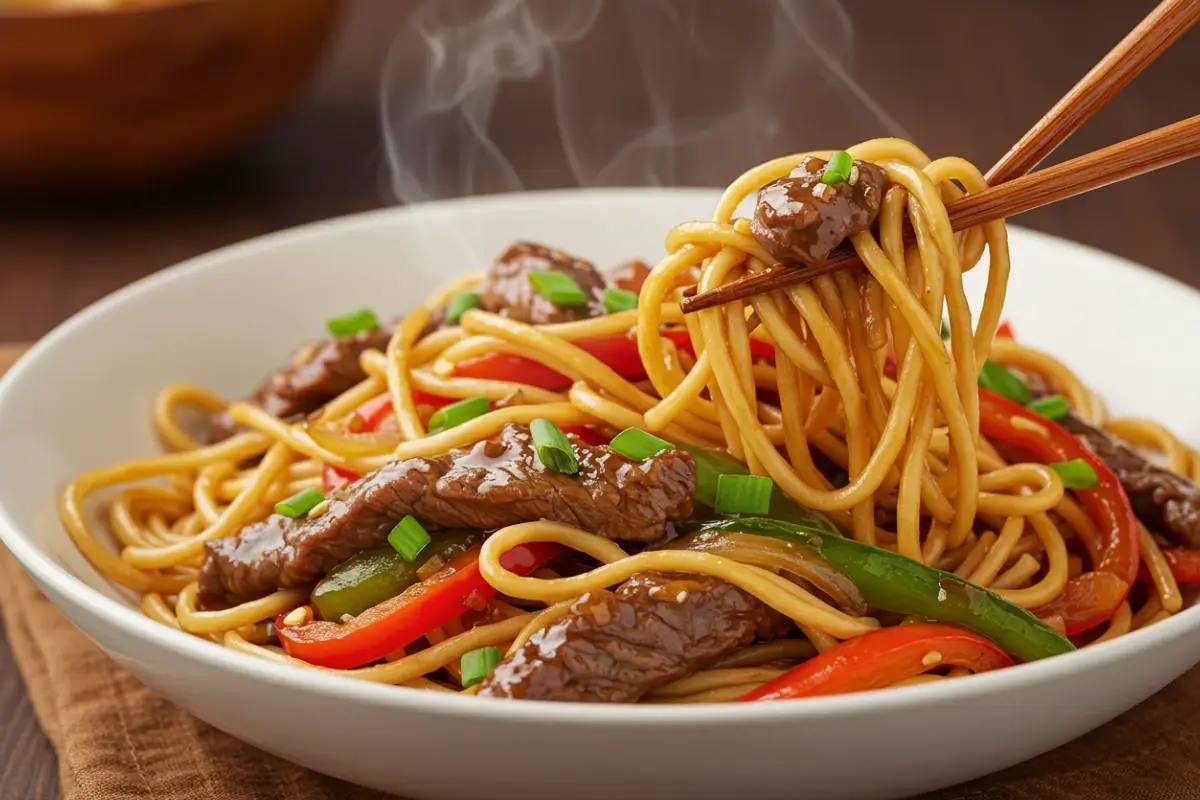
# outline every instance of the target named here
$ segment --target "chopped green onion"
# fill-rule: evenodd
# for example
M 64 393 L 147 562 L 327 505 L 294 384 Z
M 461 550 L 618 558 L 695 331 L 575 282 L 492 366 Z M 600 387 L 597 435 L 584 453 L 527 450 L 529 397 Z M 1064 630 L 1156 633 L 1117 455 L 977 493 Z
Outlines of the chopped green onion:
M 674 449 L 675 445 L 638 428 L 629 428 L 616 435 L 609 444 L 610 448 L 632 459 L 641 460 L 655 456 L 667 450 Z
M 771 496 L 775 483 L 768 477 L 749 475 L 739 475 L 723 474 L 718 477 L 715 510 L 723 514 L 764 514 L 769 512 Z
M 1031 391 L 1024 381 L 1001 364 L 989 360 L 984 363 L 978 379 L 979 386 L 997 393 L 1022 405 L 1028 404 L 1031 399 Z
M 375 314 L 369 308 L 362 308 L 355 311 L 327 320 L 327 328 L 334 337 L 339 338 L 352 336 L 379 328 L 379 323 Z
M 314 488 L 308 488 L 276 504 L 275 511 L 282 515 L 293 519 L 297 519 L 307 514 L 325 500 L 324 493 Z
M 835 184 L 847 181 L 850 175 L 853 164 L 853 159 L 847 151 L 836 151 L 831 156 L 827 163 L 820 183 L 827 184 Z
M 579 285 L 575 280 L 565 273 L 554 271 L 538 271 L 529 273 L 528 278 L 535 291 L 557 306 L 568 307 L 585 306 L 588 302 L 589 296 Z
M 637 309 L 638 295 L 631 291 L 620 289 L 609 288 L 605 290 L 603 297 L 603 302 L 605 309 L 608 313 L 615 313 Z
M 427 430 L 430 435 L 442 432 L 460 425 L 470 420 L 487 413 L 490 407 L 487 397 L 472 397 L 454 403 L 436 410 L 430 418 Z
M 1092 488 L 1097 484 L 1098 480 L 1097 474 L 1091 465 L 1083 459 L 1074 459 L 1066 462 L 1054 463 L 1049 465 L 1060 477 L 1065 488 L 1078 490 Z
M 943 341 L 949 341 L 951 334 L 950 329 L 947 321 L 944 318 L 941 323 L 941 337 Z
M 1068 403 L 1062 395 L 1055 394 L 1036 399 L 1029 402 L 1027 407 L 1031 410 L 1048 419 L 1056 420 L 1066 416 L 1069 411 Z
M 483 681 L 501 661 L 503 656 L 501 650 L 493 645 L 466 652 L 461 658 L 460 663 L 461 683 L 464 688 L 468 688 Z
M 453 323 L 458 322 L 461 317 L 465 312 L 478 306 L 479 304 L 479 299 L 478 295 L 472 292 L 459 292 L 453 296 L 447 306 L 446 317 L 448 321 Z
M 564 433 L 550 421 L 543 418 L 536 418 L 529 424 L 536 455 L 543 465 L 554 471 L 570 475 L 576 474 L 579 470 L 579 465 L 569 441 Z
M 400 522 L 396 524 L 387 537 L 388 542 L 406 561 L 413 562 L 417 557 L 431 541 L 431 537 L 419 522 L 411 515 L 407 515 Z

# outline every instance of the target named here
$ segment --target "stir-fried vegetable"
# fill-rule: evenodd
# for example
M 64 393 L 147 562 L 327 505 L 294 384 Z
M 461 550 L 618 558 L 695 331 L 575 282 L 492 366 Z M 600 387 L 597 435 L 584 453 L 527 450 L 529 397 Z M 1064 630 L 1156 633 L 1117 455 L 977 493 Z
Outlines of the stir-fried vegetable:
M 327 328 L 334 337 L 339 338 L 352 336 L 379 328 L 379 323 L 375 314 L 368 308 L 361 308 L 327 320 Z
M 437 574 L 398 595 L 373 606 L 347 622 L 315 621 L 288 627 L 282 614 L 276 621 L 278 636 L 288 655 L 316 665 L 340 669 L 352 669 L 379 660 L 466 612 L 469 604 L 483 603 L 496 592 L 481 576 L 478 561 L 479 549 L 473 549 L 458 556 Z M 519 575 L 528 575 L 554 558 L 561 550 L 558 545 L 549 543 L 526 543 L 513 548 L 500 557 L 500 563 L 509 571 Z
M 493 353 L 458 362 L 455 366 L 455 376 L 495 380 L 514 381 L 554 391 L 565 389 L 571 385 L 571 379 L 530 358 L 506 353 Z M 637 349 L 637 340 L 623 333 L 576 340 L 574 344 L 601 361 L 623 377 L 632 380 L 645 377 L 646 372 Z M 661 330 L 662 337 L 669 340 L 680 350 L 694 356 L 695 351 L 687 331 L 679 329 Z M 750 351 L 752 358 L 774 359 L 774 346 L 758 340 L 750 339 Z
M 1077 438 L 1055 423 L 996 393 L 983 389 L 979 391 L 981 432 L 987 437 L 1014 447 L 1038 461 L 1054 465 L 1081 459 L 1097 476 L 1093 488 L 1076 491 L 1076 496 L 1095 526 L 1099 542 L 1099 560 L 1090 571 L 1070 580 L 1059 597 L 1036 612 L 1041 617 L 1061 616 L 1068 634 L 1073 635 L 1090 629 L 1109 619 L 1124 600 L 1137 577 L 1139 561 L 1138 527 L 1132 507 L 1116 476 L 1108 466 Z
M 1169 549 L 1163 551 L 1163 555 L 1177 583 L 1182 584 L 1200 583 L 1200 550 Z
M 1014 661 L 993 642 L 981 636 L 952 626 L 930 623 L 920 623 L 879 629 L 846 641 L 792 669 L 743 697 L 741 701 L 784 700 L 880 689 L 940 667 L 950 666 L 967 668 L 976 673 L 1011 666 Z
M 771 479 L 763 476 L 722 474 L 718 477 L 715 510 L 722 514 L 769 514 L 772 495 L 775 485 Z
M 503 657 L 502 651 L 493 645 L 466 652 L 460 659 L 461 682 L 464 688 L 468 688 L 482 682 L 501 661 Z
M 678 447 L 691 455 L 697 467 L 697 479 L 696 500 L 714 510 L 717 505 L 718 483 L 721 475 L 749 475 L 746 466 L 726 454 L 691 445 L 678 445 Z M 801 506 L 793 500 L 777 486 L 772 487 L 770 507 L 766 514 L 769 518 L 791 522 L 816 532 L 832 536 L 840 536 L 840 532 L 824 514 Z
M 470 420 L 488 413 L 490 406 L 489 400 L 485 397 L 471 397 L 454 402 L 437 409 L 429 419 L 428 432 L 431 435 L 456 427 Z
M 538 461 L 551 470 L 568 475 L 573 475 L 579 472 L 579 464 L 570 442 L 562 430 L 545 418 L 536 418 L 530 422 L 530 433 Z
M 421 580 L 420 574 L 431 559 L 437 558 L 442 562 L 448 562 L 465 552 L 482 536 L 474 531 L 444 531 L 433 535 L 431 544 L 422 550 L 414 560 L 405 559 L 392 545 L 384 545 L 361 552 L 333 569 L 313 590 L 310 600 L 320 618 L 331 621 L 340 621 L 345 615 L 354 616 L 400 593 Z
M 955 575 L 926 566 L 905 556 L 807 527 L 773 519 L 743 518 L 699 523 L 687 526 L 690 530 L 743 532 L 782 539 L 810 548 L 827 560 L 854 582 L 868 604 L 880 609 L 960 625 L 992 640 L 1009 653 L 1023 660 L 1030 661 L 1071 651 L 1075 648 L 1067 639 L 1029 612 L 991 592 L 971 584 Z
M 665 549 L 704 552 L 729 558 L 742 563 L 762 567 L 778 573 L 787 573 L 808 582 L 826 595 L 845 612 L 858 616 L 867 614 L 870 609 L 861 592 L 851 579 L 811 548 L 787 540 L 758 535 L 721 531 L 707 531 L 684 535 L 658 547 Z

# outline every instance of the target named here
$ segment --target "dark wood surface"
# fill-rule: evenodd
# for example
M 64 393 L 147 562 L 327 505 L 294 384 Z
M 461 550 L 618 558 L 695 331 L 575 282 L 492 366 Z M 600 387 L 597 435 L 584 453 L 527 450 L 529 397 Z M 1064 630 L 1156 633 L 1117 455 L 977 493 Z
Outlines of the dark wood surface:
M 395 56 L 400 87 L 413 78 L 420 51 L 411 42 L 412 3 L 348 3 L 343 25 L 312 88 L 287 115 L 234 159 L 190 178 L 125 197 L 86 198 L 0 207 L 0 342 L 34 340 L 79 309 L 132 280 L 211 249 L 286 227 L 394 203 L 381 137 L 378 84 L 393 35 L 408 36 Z M 588 138 L 597 119 L 626 118 L 627 127 L 644 127 L 645 73 L 674 75 L 666 84 L 675 109 L 697 116 L 721 115 L 737 124 L 681 149 L 669 170 L 657 169 L 661 183 L 720 184 L 760 157 L 810 146 L 828 147 L 900 132 L 870 113 L 836 77 L 815 66 L 797 32 L 768 17 L 779 3 L 672 2 L 676 22 L 638 19 L 635 33 L 629 28 L 636 0 L 611 0 L 572 55 L 568 102 L 583 118 L 578 139 L 612 154 L 628 132 Z M 1149 0 L 1097 3 L 1086 0 L 1008 0 L 1002 3 L 924 0 L 895 3 L 848 0 L 842 5 L 853 24 L 853 48 L 846 68 L 908 134 L 932 155 L 959 154 L 986 168 L 1153 5 Z M 1200 266 L 1187 242 L 1196 220 L 1200 164 L 1190 163 L 1023 216 L 1020 223 L 1112 251 L 1199 286 Z M 1200 74 L 1199 31 L 1188 36 L 1096 117 L 1054 159 L 1081 153 L 1196 113 L 1195 77 Z M 575 185 L 543 84 L 506 87 L 497 97 L 490 132 L 529 188 Z M 41 735 L 7 647 L 0 638 L 0 798 L 57 798 L 59 791 L 54 753 Z M 748 68 L 774 72 L 783 64 L 785 80 L 744 82 Z M 837 50 L 847 42 L 842 31 L 819 30 L 821 46 Z M 777 59 L 763 57 L 773 32 L 779 43 Z M 617 170 L 618 181 L 646 180 L 634 170 Z M 440 181 L 455 174 L 453 165 L 442 167 Z

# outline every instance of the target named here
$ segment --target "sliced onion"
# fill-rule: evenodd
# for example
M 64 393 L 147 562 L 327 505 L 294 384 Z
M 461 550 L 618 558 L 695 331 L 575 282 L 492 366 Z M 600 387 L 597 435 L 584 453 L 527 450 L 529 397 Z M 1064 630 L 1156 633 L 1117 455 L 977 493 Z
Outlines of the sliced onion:
M 750 534 L 710 531 L 681 537 L 666 544 L 667 548 L 700 551 L 722 556 L 742 563 L 790 574 L 808 582 L 825 594 L 845 612 L 857 616 L 865 615 L 869 609 L 868 605 L 856 584 L 817 553 L 806 547 L 777 539 Z
M 349 458 L 380 456 L 393 452 L 402 441 L 397 431 L 378 431 L 362 433 L 352 433 L 341 428 L 306 422 L 304 429 L 317 445 L 327 450 Z

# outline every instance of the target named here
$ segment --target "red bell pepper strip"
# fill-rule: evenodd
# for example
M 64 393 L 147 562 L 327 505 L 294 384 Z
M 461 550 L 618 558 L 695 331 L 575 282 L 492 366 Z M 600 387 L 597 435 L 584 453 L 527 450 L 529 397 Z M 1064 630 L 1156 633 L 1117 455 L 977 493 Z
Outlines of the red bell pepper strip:
M 995 338 L 1000 338 L 1015 339 L 1014 333 L 1010 323 L 1006 321 L 1000 324 L 995 335 Z
M 939 667 L 949 666 L 964 667 L 977 673 L 1013 665 L 1013 659 L 989 639 L 957 627 L 936 623 L 919 623 L 879 629 L 848 640 L 792 669 L 741 698 L 745 701 L 786 700 L 880 689 Z
M 327 495 L 333 492 L 340 490 L 349 484 L 359 479 L 361 476 L 350 471 L 328 464 L 324 464 L 322 468 L 322 478 L 323 492 Z
M 1097 474 L 1097 485 L 1091 489 L 1075 491 L 1076 497 L 1095 526 L 1099 542 L 1099 559 L 1091 571 L 1069 580 L 1058 598 L 1034 612 L 1043 619 L 1052 615 L 1061 615 L 1069 636 L 1091 629 L 1109 619 L 1125 598 L 1137 577 L 1140 557 L 1137 522 L 1129 501 L 1113 471 L 1080 440 L 1053 422 L 1000 395 L 985 389 L 979 389 L 981 431 L 986 436 L 1014 447 L 1040 462 L 1049 464 L 1081 459 L 1087 462 Z M 1033 430 L 1013 425 L 1015 417 L 1037 427 Z M 1038 427 L 1049 433 L 1044 437 L 1035 432 Z
M 1200 583 L 1200 550 L 1169 549 L 1161 551 L 1177 583 L 1182 584 Z
M 562 390 L 572 385 L 569 378 L 532 359 L 517 355 L 504 353 L 494 353 L 460 361 L 455 366 L 455 376 L 524 383 L 552 391 Z M 637 350 L 636 340 L 632 335 L 615 334 L 577 340 L 573 343 L 604 363 L 624 378 L 634 380 L 645 377 L 646 373 Z M 694 356 L 695 352 L 687 331 L 679 329 L 662 330 L 660 335 L 674 343 L 676 347 Z M 751 338 L 750 349 L 752 358 L 774 359 L 774 346 Z
M 449 565 L 432 577 L 377 605 L 345 623 L 316 620 L 296 627 L 283 624 L 285 613 L 276 620 L 277 633 L 285 650 L 291 656 L 312 664 L 337 669 L 350 669 L 368 664 L 410 644 L 433 629 L 443 625 L 491 598 L 496 592 L 482 577 L 478 562 L 479 548 L 474 548 L 451 561 Z M 516 546 L 500 556 L 500 563 L 509 571 L 519 575 L 528 575 L 553 559 L 562 550 L 556 543 L 532 542 Z
M 573 434 L 586 444 L 591 446 L 606 445 L 610 442 L 609 438 L 594 430 L 580 425 L 575 426 L 562 426 L 561 429 L 565 434 Z

